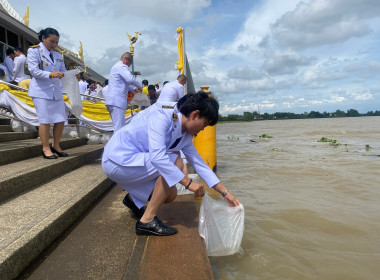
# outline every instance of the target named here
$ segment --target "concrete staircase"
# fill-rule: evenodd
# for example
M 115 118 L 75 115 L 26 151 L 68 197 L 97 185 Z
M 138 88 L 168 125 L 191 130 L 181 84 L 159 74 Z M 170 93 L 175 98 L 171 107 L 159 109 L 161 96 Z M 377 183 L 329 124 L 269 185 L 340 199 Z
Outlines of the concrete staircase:
M 0 118 L 0 249 L 0 279 L 14 279 L 67 229 L 86 212 L 101 195 L 114 185 L 102 171 L 100 159 L 104 145 L 100 144 L 92 145 L 86 145 L 87 139 L 63 139 L 60 146 L 68 153 L 69 157 L 52 160 L 43 159 L 41 155 L 42 146 L 36 132 L 11 132 L 10 119 Z

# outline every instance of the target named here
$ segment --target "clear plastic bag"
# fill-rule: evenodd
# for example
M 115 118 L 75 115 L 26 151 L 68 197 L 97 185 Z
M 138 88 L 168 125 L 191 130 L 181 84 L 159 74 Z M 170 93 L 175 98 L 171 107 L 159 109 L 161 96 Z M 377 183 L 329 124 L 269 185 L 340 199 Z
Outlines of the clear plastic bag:
M 199 217 L 199 233 L 202 238 L 204 238 L 209 256 L 225 256 L 234 254 L 239 251 L 244 231 L 244 208 L 242 204 L 236 207 L 231 207 L 223 200 L 214 200 L 207 192 L 202 200 Z
M 78 118 L 79 118 L 81 114 L 83 109 L 82 102 L 80 94 L 79 85 L 78 81 L 75 75 L 79 73 L 79 69 L 74 69 L 64 72 L 64 76 L 61 80 L 61 82 L 66 93 L 70 101 L 71 107 L 71 112 Z

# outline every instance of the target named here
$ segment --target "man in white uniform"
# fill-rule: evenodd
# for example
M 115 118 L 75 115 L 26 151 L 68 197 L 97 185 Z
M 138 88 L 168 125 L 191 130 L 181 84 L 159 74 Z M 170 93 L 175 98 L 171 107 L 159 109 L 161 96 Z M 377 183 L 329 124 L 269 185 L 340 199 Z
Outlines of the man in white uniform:
M 14 50 L 16 56 L 14 60 L 14 66 L 12 74 L 12 80 L 18 83 L 23 80 L 28 79 L 30 79 L 30 76 L 26 75 L 24 72 L 24 65 L 26 61 L 26 57 L 23 53 L 23 50 L 20 48 L 16 48 L 15 51 Z
M 120 60 L 111 68 L 111 72 L 109 76 L 109 83 L 107 92 L 106 96 L 106 106 L 111 116 L 114 128 L 114 132 L 121 128 L 125 125 L 125 111 L 127 108 L 127 99 L 129 90 L 134 91 L 135 86 L 136 87 L 141 90 L 142 88 L 142 84 L 136 80 L 129 70 L 129 66 L 133 63 L 133 57 L 128 51 L 121 56 Z
M 185 90 L 184 86 L 186 83 L 187 79 L 185 75 L 182 74 L 178 76 L 176 81 L 170 82 L 166 84 L 163 88 L 157 101 L 158 102 L 168 101 L 171 102 L 177 102 L 183 95 L 184 97 L 184 90 Z

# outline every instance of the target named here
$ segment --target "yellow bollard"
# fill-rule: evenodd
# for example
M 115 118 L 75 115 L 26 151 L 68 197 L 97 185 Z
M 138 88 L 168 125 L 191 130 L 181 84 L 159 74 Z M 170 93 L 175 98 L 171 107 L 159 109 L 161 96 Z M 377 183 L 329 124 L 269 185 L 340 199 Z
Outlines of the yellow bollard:
M 208 126 L 195 137 L 193 138 L 193 142 L 195 147 L 200 155 L 209 167 L 215 172 L 217 171 L 216 152 L 216 125 L 212 127 Z M 206 93 L 210 95 L 209 86 L 201 86 L 201 90 Z

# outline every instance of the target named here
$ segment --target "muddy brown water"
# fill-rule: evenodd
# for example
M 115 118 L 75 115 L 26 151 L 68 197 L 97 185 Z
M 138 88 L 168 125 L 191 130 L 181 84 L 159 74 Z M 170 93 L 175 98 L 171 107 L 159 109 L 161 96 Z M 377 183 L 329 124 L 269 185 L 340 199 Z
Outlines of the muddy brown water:
M 289 120 L 259 121 L 247 123 L 231 123 L 217 124 L 218 174 L 223 182 L 241 201 L 245 207 L 245 230 L 240 254 L 226 257 L 210 257 L 215 279 L 289 279 L 293 280 L 306 279 L 320 279 L 345 280 L 356 279 L 377 280 L 380 276 L 380 117 L 360 117 L 352 118 Z M 332 145 L 327 142 L 317 142 L 323 137 L 337 141 L 338 145 Z M 274 138 L 260 138 L 264 133 Z

